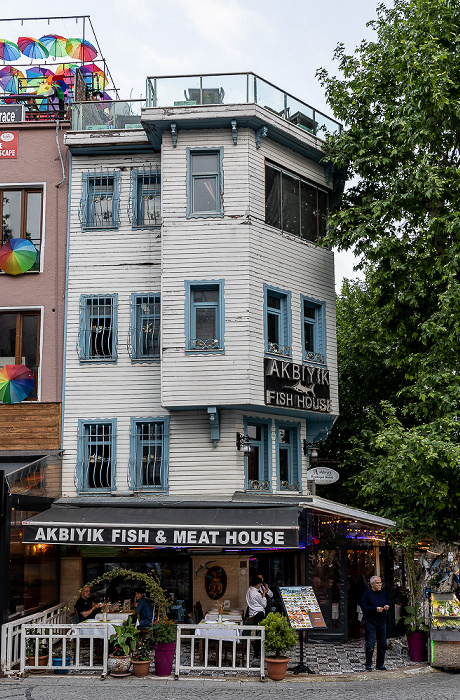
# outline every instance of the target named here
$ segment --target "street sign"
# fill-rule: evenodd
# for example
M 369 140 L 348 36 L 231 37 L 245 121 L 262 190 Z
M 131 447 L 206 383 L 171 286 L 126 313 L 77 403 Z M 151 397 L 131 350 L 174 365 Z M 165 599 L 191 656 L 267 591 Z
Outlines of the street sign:
M 307 471 L 307 480 L 313 481 L 317 484 L 321 484 L 325 485 L 335 483 L 339 478 L 339 473 L 331 468 L 325 467 L 316 467 Z

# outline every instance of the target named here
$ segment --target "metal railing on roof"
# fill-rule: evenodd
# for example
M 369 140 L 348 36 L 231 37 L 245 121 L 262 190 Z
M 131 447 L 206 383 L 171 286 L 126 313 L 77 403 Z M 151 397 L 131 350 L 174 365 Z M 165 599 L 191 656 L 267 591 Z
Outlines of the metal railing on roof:
M 145 105 L 145 100 L 135 100 L 123 101 L 119 100 L 107 101 L 92 100 L 85 102 L 74 102 L 72 106 L 72 114 L 71 127 L 72 131 L 91 130 L 122 129 L 141 129 L 141 110 Z
M 156 77 L 147 77 L 146 92 L 146 107 L 191 107 L 214 104 L 256 104 L 279 116 L 307 132 L 324 137 L 326 132 L 334 133 L 341 132 L 342 124 L 253 73 L 232 73 L 224 74 L 189 75 Z

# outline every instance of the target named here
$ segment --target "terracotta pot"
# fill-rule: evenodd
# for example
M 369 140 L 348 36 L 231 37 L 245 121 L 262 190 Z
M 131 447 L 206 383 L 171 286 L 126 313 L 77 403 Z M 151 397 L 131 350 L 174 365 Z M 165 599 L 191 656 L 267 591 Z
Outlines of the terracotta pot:
M 108 670 L 111 675 L 128 675 L 131 664 L 131 656 L 119 656 L 109 655 L 108 662 Z
M 133 660 L 132 662 L 133 668 L 133 672 L 134 676 L 139 677 L 143 677 L 147 676 L 149 672 L 150 660 L 142 661 L 137 661 Z
M 176 642 L 170 643 L 156 643 L 153 645 L 155 652 L 155 676 L 167 676 L 171 675 L 175 652 Z
M 422 662 L 426 660 L 427 633 L 423 631 L 416 631 L 411 633 L 406 633 L 407 643 L 408 641 L 409 656 L 411 661 L 418 662 Z
M 38 659 L 38 666 L 47 666 L 48 662 L 48 655 L 43 655 L 45 656 L 39 656 Z M 30 665 L 35 666 L 35 656 L 27 656 L 29 667 Z M 35 669 L 31 669 L 29 672 L 32 674 L 41 674 L 46 672 L 46 669 L 42 670 Z
M 264 657 L 267 664 L 267 674 L 270 679 L 275 680 L 284 680 L 287 670 L 287 665 L 289 661 L 289 657 L 281 657 L 277 658 L 273 657 Z

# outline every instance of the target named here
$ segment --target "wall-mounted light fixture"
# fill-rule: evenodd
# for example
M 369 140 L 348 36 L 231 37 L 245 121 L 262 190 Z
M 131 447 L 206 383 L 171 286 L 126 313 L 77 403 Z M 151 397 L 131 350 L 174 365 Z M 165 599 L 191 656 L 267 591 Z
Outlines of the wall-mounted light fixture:
M 236 435 L 236 445 L 238 452 L 242 449 L 245 454 L 249 454 L 253 450 L 252 446 L 250 442 L 249 436 L 238 432 Z
M 309 457 L 309 459 L 315 459 L 318 457 L 318 453 L 315 447 L 313 442 L 308 442 L 305 438 L 303 441 L 303 451 L 304 455 Z

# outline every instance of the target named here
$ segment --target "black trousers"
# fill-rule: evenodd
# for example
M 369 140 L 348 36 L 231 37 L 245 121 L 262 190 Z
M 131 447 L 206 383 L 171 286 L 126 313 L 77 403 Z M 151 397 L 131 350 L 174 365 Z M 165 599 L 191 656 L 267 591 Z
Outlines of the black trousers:
M 365 620 L 365 641 L 366 667 L 371 667 L 374 651 L 375 643 L 377 640 L 377 652 L 376 667 L 380 668 L 384 665 L 386 645 L 386 619 L 381 620 L 383 621 Z
M 258 625 L 261 621 L 265 619 L 265 614 L 263 611 L 259 611 L 251 620 L 251 625 Z M 253 654 L 254 658 L 260 658 L 261 648 L 261 643 L 259 639 L 253 643 Z

